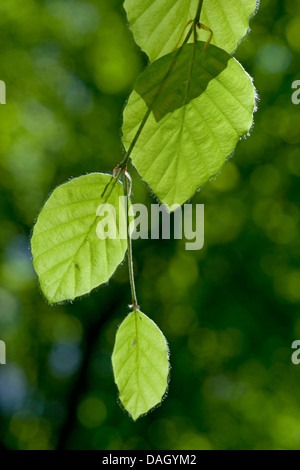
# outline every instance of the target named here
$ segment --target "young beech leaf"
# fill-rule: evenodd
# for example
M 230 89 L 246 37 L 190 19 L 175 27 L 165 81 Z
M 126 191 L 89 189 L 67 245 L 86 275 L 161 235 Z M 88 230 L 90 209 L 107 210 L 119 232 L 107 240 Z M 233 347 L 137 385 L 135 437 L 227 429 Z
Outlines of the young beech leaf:
M 255 107 L 255 90 L 250 77 L 236 60 L 224 51 L 211 44 L 204 54 L 204 41 L 195 44 L 187 44 L 179 50 L 159 59 L 152 64 L 139 76 L 132 94 L 124 111 L 123 140 L 126 149 L 130 145 L 146 113 L 150 108 L 151 112 L 131 155 L 132 161 L 142 177 L 149 185 L 162 202 L 167 205 L 181 204 L 191 197 L 197 189 L 218 173 L 225 161 L 233 151 L 239 139 L 247 134 L 253 123 L 253 114 Z M 158 84 L 166 77 L 163 87 Z
M 128 315 L 119 328 L 116 336 L 116 340 L 112 357 L 112 361 L 115 380 L 119 390 L 121 402 L 125 408 L 131 415 L 134 420 L 147 412 L 161 401 L 167 389 L 169 369 L 168 350 L 166 340 L 162 333 L 153 321 L 139 311 L 134 311 Z
M 195 17 L 199 0 L 165 0 L 161 1 L 153 0 L 125 0 L 124 5 L 126 10 L 131 29 L 137 42 L 148 55 L 151 61 L 171 52 L 176 45 L 188 21 Z M 214 33 L 212 43 L 230 53 L 235 50 L 240 40 L 246 35 L 249 25 L 249 19 L 256 11 L 257 0 L 204 0 L 201 13 L 201 23 L 209 27 Z M 208 33 L 201 30 L 199 34 L 200 39 L 204 41 L 208 40 Z
M 48 199 L 40 213 L 34 228 L 31 243 L 34 267 L 38 275 L 42 291 L 50 303 L 55 303 L 74 298 L 90 292 L 94 288 L 103 283 L 107 282 L 123 259 L 127 248 L 126 239 L 109 239 L 99 239 L 95 230 L 100 219 L 96 214 L 97 209 L 104 201 L 101 195 L 106 185 L 110 180 L 111 175 L 96 173 L 76 178 L 56 188 Z M 119 196 L 124 196 L 123 186 L 118 183 L 106 203 L 115 207 L 117 234 L 120 220 L 124 224 L 126 220 L 125 205 L 120 204 L 119 211 Z

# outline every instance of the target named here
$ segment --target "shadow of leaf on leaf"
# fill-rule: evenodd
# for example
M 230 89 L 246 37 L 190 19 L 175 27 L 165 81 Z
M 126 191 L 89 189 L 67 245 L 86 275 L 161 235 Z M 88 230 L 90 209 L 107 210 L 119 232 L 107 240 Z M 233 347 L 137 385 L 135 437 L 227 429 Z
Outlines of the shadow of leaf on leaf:
M 157 123 L 167 114 L 172 112 L 186 105 L 193 100 L 201 95 L 207 88 L 211 80 L 215 79 L 220 73 L 226 69 L 228 62 L 232 57 L 225 51 L 211 44 L 204 53 L 205 43 L 199 40 L 196 44 L 187 44 L 151 64 L 138 78 L 135 85 L 135 90 L 144 100 L 153 113 Z

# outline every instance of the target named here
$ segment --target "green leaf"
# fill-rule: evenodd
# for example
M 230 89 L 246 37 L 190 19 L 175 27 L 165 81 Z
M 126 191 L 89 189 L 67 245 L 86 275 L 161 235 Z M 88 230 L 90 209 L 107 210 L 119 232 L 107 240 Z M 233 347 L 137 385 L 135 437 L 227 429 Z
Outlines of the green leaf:
M 107 282 L 123 259 L 127 248 L 127 243 L 125 239 L 99 239 L 96 230 L 100 217 L 96 216 L 97 208 L 105 202 L 101 196 L 106 184 L 110 181 L 111 175 L 96 173 L 74 179 L 56 188 L 44 206 L 38 217 L 31 241 L 34 267 L 38 275 L 42 291 L 50 303 L 55 303 L 74 298 L 85 294 L 101 284 Z M 117 228 L 120 220 L 125 222 L 125 204 L 119 208 L 119 196 L 124 196 L 123 186 L 119 182 L 106 203 L 113 205 L 116 211 Z
M 167 343 L 162 333 L 152 320 L 139 311 L 134 311 L 127 316 L 120 326 L 116 336 L 116 340 L 112 358 L 115 381 L 118 387 L 122 404 L 135 421 L 141 415 L 146 413 L 161 401 L 166 391 L 168 384 L 169 364 Z
M 124 146 L 128 148 L 136 133 L 145 114 L 150 110 L 151 112 L 131 154 L 132 161 L 142 177 L 149 185 L 162 202 L 167 205 L 182 204 L 193 195 L 195 191 L 220 171 L 221 167 L 233 151 L 239 139 L 247 134 L 253 123 L 253 114 L 255 107 L 255 90 L 251 79 L 238 62 L 224 51 L 212 45 L 203 54 L 204 42 L 188 44 L 181 49 L 161 58 L 150 65 L 138 79 L 124 112 L 123 138 Z M 162 90 L 158 82 L 167 76 Z
M 137 42 L 148 55 L 151 61 L 169 53 L 174 49 L 188 21 L 194 18 L 197 10 L 198 0 L 125 0 L 124 4 L 127 14 L 131 29 Z M 256 10 L 257 0 L 204 0 L 200 20 L 214 32 L 212 43 L 230 53 L 235 50 L 239 42 L 247 33 L 249 25 L 249 19 Z M 199 34 L 199 39 L 206 41 L 210 35 L 202 30 Z

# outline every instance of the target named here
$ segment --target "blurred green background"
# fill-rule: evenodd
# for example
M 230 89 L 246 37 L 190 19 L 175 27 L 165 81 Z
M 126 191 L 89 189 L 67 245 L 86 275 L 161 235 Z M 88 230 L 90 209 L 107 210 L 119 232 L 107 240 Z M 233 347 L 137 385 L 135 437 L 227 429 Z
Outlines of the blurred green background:
M 110 171 L 122 158 L 120 135 L 122 111 L 137 75 L 146 65 L 147 59 L 135 44 L 128 28 L 121 0 L 2 0 L 0 8 L 0 77 L 7 85 L 7 104 L 0 107 L 0 337 L 7 345 L 7 364 L 0 366 L 0 447 L 15 449 L 216 449 L 300 449 L 300 367 L 291 363 L 291 343 L 300 337 L 300 212 L 299 178 L 300 174 L 300 108 L 291 103 L 291 83 L 300 77 L 300 3 L 296 0 L 262 0 L 258 14 L 251 22 L 251 33 L 238 49 L 236 57 L 253 77 L 260 99 L 251 136 L 239 143 L 234 156 L 225 166 L 221 174 L 193 197 L 193 203 L 205 203 L 205 248 L 197 252 L 185 251 L 183 241 L 138 241 L 133 244 L 138 297 L 142 310 L 158 324 L 168 338 L 172 367 L 168 395 L 160 407 L 134 423 L 118 404 L 110 359 L 117 327 L 128 311 L 130 295 L 126 262 L 119 268 L 110 284 L 73 303 L 50 307 L 43 298 L 32 266 L 29 242 L 33 223 L 48 194 L 58 185 L 73 177 L 96 171 Z M 154 203 L 153 199 L 134 171 L 134 202 Z

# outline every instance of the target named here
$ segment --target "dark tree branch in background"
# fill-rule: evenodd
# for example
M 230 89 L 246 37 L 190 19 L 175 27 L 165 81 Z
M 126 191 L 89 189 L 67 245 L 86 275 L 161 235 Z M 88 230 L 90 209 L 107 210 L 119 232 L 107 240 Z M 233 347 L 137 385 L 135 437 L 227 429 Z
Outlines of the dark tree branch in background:
M 0 442 L 0 451 L 7 450 L 13 450 L 11 449 L 2 442 Z
M 76 425 L 77 417 L 77 409 L 82 396 L 88 388 L 87 379 L 89 365 L 100 335 L 105 325 L 112 317 L 114 313 L 124 302 L 126 295 L 122 295 L 119 288 L 117 294 L 116 287 L 111 291 L 110 301 L 103 312 L 100 318 L 96 322 L 92 322 L 84 336 L 86 339 L 84 356 L 82 360 L 81 366 L 67 402 L 68 406 L 66 417 L 61 429 L 56 446 L 57 450 L 62 450 L 66 449 L 70 437 Z

